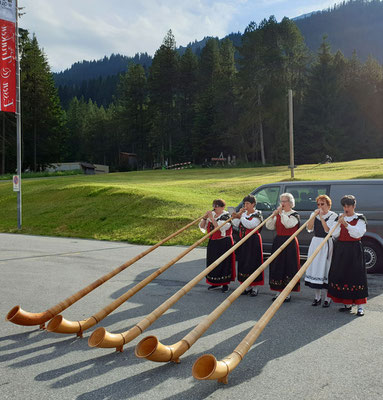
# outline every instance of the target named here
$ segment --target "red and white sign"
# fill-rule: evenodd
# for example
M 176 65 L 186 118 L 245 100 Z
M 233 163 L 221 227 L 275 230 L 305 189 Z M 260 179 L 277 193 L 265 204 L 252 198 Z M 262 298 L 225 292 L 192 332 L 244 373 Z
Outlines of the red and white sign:
M 16 0 L 0 0 L 0 53 L 0 111 L 11 112 L 16 112 Z

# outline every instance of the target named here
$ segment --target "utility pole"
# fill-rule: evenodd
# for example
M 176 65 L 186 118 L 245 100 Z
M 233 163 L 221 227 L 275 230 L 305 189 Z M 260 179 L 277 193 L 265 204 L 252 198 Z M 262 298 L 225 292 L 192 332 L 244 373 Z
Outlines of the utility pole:
M 289 137 L 290 157 L 290 163 L 289 167 L 291 170 L 291 178 L 294 178 L 294 167 L 295 169 L 294 160 L 294 148 L 293 127 L 293 96 L 292 91 L 290 88 L 288 91 L 289 117 Z

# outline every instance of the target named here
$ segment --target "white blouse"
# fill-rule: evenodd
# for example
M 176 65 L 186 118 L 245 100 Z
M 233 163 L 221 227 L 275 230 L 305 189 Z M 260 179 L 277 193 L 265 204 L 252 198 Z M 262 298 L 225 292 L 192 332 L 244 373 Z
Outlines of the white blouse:
M 230 222 L 225 224 L 220 228 L 221 236 L 222 237 L 226 237 L 226 231 L 231 228 L 231 224 Z M 224 212 L 218 216 L 216 215 L 215 211 L 212 211 L 213 217 L 220 226 L 223 222 L 224 221 L 217 221 L 217 219 L 221 217 L 223 215 L 228 215 L 230 214 L 226 211 L 222 211 Z M 200 221 L 199 226 L 201 232 L 205 234 L 207 232 L 206 228 L 209 222 L 212 222 L 210 218 L 209 218 L 205 221 L 206 223 L 205 228 L 202 228 L 201 225 L 203 220 Z
M 240 223 L 247 229 L 253 229 L 261 223 L 261 219 L 258 216 L 250 220 L 249 218 L 254 214 L 257 212 L 252 213 L 248 213 L 247 211 L 242 214 L 240 219 L 238 218 L 233 219 L 233 225 L 237 227 L 239 227 Z
M 296 210 L 291 210 L 287 212 L 283 210 L 282 210 L 280 214 L 279 214 L 281 218 L 281 223 L 288 229 L 292 228 L 298 224 L 299 220 L 294 216 L 291 215 L 296 212 L 294 211 Z M 266 224 L 267 229 L 272 230 L 274 230 L 276 226 L 276 222 L 277 216 L 274 216 L 274 217 L 267 221 Z
M 360 238 L 365 234 L 366 230 L 366 224 L 364 220 L 359 218 L 355 226 L 351 225 L 347 225 L 346 229 L 347 229 L 351 237 L 356 239 Z M 346 222 L 350 222 L 358 217 L 356 213 L 351 216 L 345 216 L 344 219 Z M 333 234 L 334 239 L 335 238 L 339 237 L 341 228 L 340 224 L 335 230 Z M 334 222 L 331 227 L 333 227 L 336 222 L 334 220 Z M 341 216 L 342 214 L 338 215 Z

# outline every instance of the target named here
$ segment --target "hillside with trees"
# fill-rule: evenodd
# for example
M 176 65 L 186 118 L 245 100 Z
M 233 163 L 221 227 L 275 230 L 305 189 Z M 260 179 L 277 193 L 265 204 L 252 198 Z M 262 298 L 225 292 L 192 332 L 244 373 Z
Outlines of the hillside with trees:
M 354 51 L 362 61 L 366 61 L 369 56 L 376 58 L 379 62 L 383 63 L 383 2 L 380 0 L 352 0 L 347 2 L 343 1 L 326 10 L 311 14 L 309 17 L 296 20 L 295 22 L 305 39 L 306 44 L 310 50 L 314 51 L 320 46 L 323 36 L 326 35 L 333 51 L 340 51 L 347 57 L 351 57 Z
M 372 56 L 362 61 L 356 52 L 347 57 L 341 51 L 332 49 L 330 39 L 324 36 L 314 54 L 307 47 L 303 36 L 295 22 L 286 18 L 278 23 L 273 16 L 258 23 L 250 22 L 236 47 L 229 38 L 222 40 L 210 38 L 197 56 L 189 46 L 181 56 L 176 46 L 176 39 L 170 30 L 155 54 L 149 69 L 138 63 L 131 63 L 126 71 L 118 76 L 115 90 L 110 92 L 113 100 L 105 106 L 91 97 L 78 96 L 71 97 L 65 110 L 60 103 L 46 59 L 35 37 L 23 36 L 21 70 L 23 103 L 22 114 L 24 142 L 23 169 L 41 170 L 51 162 L 70 161 L 83 161 L 109 165 L 112 171 L 132 168 L 121 163 L 120 152 L 136 154 L 138 169 L 144 169 L 184 162 L 205 165 L 220 154 L 236 156 L 237 164 L 262 164 L 287 165 L 289 160 L 287 91 L 292 88 L 294 95 L 295 160 L 297 164 L 323 162 L 328 154 L 336 161 L 383 157 L 383 65 Z M 3 171 L 11 171 L 15 169 L 14 121 L 11 115 L 1 113 L 3 124 L 1 148 Z
M 382 63 L 383 55 L 383 2 L 379 0 L 352 0 L 348 2 L 343 1 L 326 10 L 318 11 L 298 17 L 293 20 L 303 35 L 306 46 L 312 53 L 316 53 L 325 35 L 334 52 L 339 50 L 347 57 L 351 57 L 354 51 L 360 60 L 366 61 L 370 55 Z M 58 89 L 61 102 L 64 108 L 68 107 L 70 99 L 83 96 L 86 101 L 90 99 L 99 105 L 108 106 L 113 100 L 113 96 L 116 90 L 120 74 L 124 73 L 130 64 L 141 64 L 147 73 L 152 61 L 153 57 L 144 52 L 131 57 L 115 54 L 99 60 L 77 62 L 63 72 L 53 74 L 55 83 Z M 181 57 L 188 47 L 196 56 L 200 57 L 203 48 L 210 39 L 219 39 L 211 37 L 206 37 L 201 40 L 192 42 L 185 46 L 180 46 L 176 49 Z M 230 39 L 236 49 L 241 46 L 242 34 L 239 32 L 230 34 L 221 40 Z M 235 50 L 235 60 L 239 58 L 239 53 Z
M 126 71 L 130 65 L 135 64 L 142 65 L 147 72 L 152 62 L 152 57 L 145 53 L 137 54 L 133 57 L 124 56 L 119 54 L 113 54 L 109 57 L 105 56 L 102 60 L 84 61 L 73 64 L 70 68 L 58 73 L 53 74 L 54 80 L 59 93 L 62 105 L 67 108 L 71 99 L 75 96 L 79 98 L 83 96 L 86 100 L 91 99 L 99 105 L 107 106 L 112 102 L 114 94 L 116 90 L 120 75 Z

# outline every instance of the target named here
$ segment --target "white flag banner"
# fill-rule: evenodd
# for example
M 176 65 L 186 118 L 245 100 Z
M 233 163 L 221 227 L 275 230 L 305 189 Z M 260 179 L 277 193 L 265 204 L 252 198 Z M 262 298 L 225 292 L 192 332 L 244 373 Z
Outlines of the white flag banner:
M 15 23 L 16 23 L 16 0 L 0 0 L 0 19 Z

